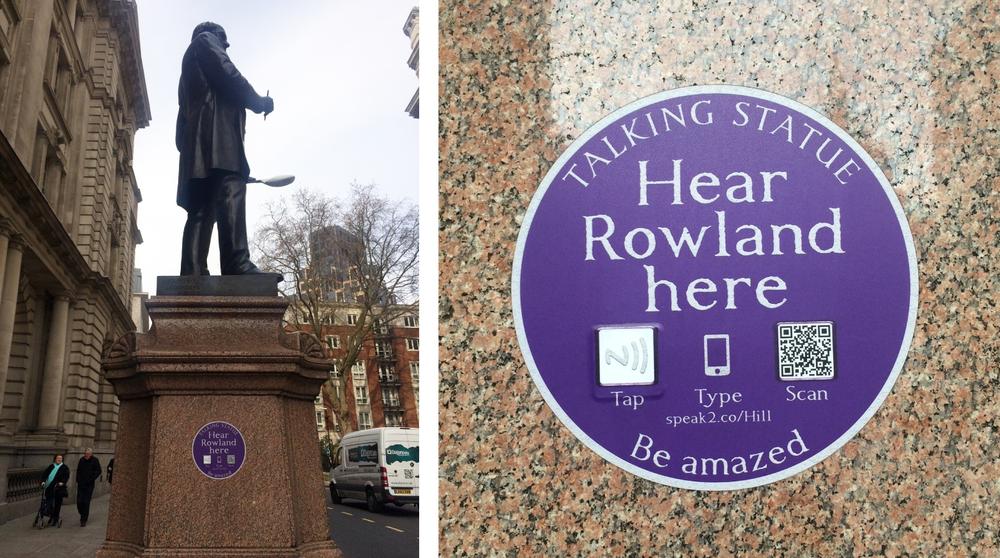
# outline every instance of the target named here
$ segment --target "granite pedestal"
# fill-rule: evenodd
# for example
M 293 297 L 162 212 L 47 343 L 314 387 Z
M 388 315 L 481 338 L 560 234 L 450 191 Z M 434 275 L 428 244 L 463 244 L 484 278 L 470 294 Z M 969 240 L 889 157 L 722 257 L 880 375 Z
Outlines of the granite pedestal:
M 329 538 L 314 417 L 313 402 L 330 368 L 318 339 L 310 335 L 284 333 L 281 323 L 287 303 L 276 295 L 277 276 L 249 277 L 160 278 L 157 295 L 146 302 L 153 325 L 148 334 L 130 334 L 104 349 L 104 371 L 120 400 L 118 441 L 106 541 L 97 556 L 104 558 L 143 556 L 188 556 L 241 557 L 252 556 L 341 557 Z M 239 430 L 246 444 L 245 462 L 235 474 L 224 479 L 210 478 L 194 462 L 191 445 L 202 426 L 215 421 L 228 422 Z

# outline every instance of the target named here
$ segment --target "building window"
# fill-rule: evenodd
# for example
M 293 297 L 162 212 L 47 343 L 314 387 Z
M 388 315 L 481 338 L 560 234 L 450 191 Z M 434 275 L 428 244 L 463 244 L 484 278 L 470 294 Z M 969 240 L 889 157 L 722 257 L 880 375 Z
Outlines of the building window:
M 321 317 L 321 323 L 325 325 L 333 325 L 333 317 L 329 315 L 328 315 Z
M 376 333 L 386 335 L 384 334 L 388 334 L 389 330 L 385 322 L 381 320 L 376 320 L 373 326 Z
M 359 428 L 360 430 L 372 428 L 371 416 L 369 412 L 363 411 L 358 413 L 358 418 Z
M 46 160 L 43 183 L 38 185 L 42 188 L 43 192 L 53 208 L 58 213 L 63 188 L 64 172 L 63 166 L 55 151 L 53 149 Z
M 60 117 L 66 121 L 70 121 L 70 116 L 67 111 L 72 83 L 71 70 L 66 56 L 62 48 L 57 34 L 53 30 L 50 39 L 47 56 L 44 82 L 56 103 L 58 109 L 61 113 Z
M 315 404 L 318 405 L 322 405 L 322 396 L 318 394 L 314 401 Z
M 412 381 L 416 384 L 419 380 L 419 362 L 410 362 L 409 365 L 411 376 Z
M 318 429 L 325 430 L 325 423 L 324 412 L 320 410 L 316 410 L 316 420 Z
M 401 413 L 394 412 L 390 412 L 385 415 L 386 422 L 386 426 L 397 427 L 403 426 L 403 417 Z
M 327 335 L 326 338 L 326 342 L 328 346 L 331 350 L 340 348 L 340 341 L 339 336 L 333 335 Z
M 382 394 L 383 404 L 387 406 L 394 407 L 399 407 L 399 393 L 397 388 L 389 387 L 382 387 Z
M 15 16 L 15 9 L 14 4 L 4 1 L 0 2 L 0 40 L 0 69 L 10 64 L 11 52 L 3 45 L 11 45 L 18 20 Z
M 340 375 L 338 367 L 336 363 L 332 363 L 330 371 L 330 377 L 335 379 L 340 377 Z
M 368 394 L 366 386 L 355 386 L 355 398 L 357 404 L 368 404 Z
M 35 145 L 34 147 L 31 173 L 36 181 L 36 185 L 44 192 L 44 177 L 50 144 L 45 130 L 40 124 L 36 131 Z
M 365 366 L 363 362 L 356 362 L 352 367 L 352 374 L 355 380 L 362 381 L 366 379 L 366 375 Z
M 394 368 L 392 364 L 386 363 L 380 363 L 378 367 L 378 371 L 379 377 L 380 382 L 392 382 L 397 380 Z
M 416 316 L 408 315 L 403 317 L 403 321 L 404 327 L 411 328 L 417 327 L 417 320 Z
M 351 314 L 347 314 L 347 324 L 350 325 L 356 325 L 358 321 L 358 316 L 357 314 L 349 313 Z
M 407 350 L 412 351 L 417 351 L 419 348 L 419 340 L 415 338 L 406 338 L 406 344 Z
M 376 347 L 376 354 L 378 357 L 387 358 L 392 356 L 391 344 L 386 341 L 376 341 L 375 345 Z

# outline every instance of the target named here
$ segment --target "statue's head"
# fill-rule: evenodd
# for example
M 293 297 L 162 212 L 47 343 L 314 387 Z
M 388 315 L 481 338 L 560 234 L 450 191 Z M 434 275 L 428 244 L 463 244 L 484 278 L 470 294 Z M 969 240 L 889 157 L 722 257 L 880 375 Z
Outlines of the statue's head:
M 209 32 L 217 36 L 222 42 L 227 49 L 230 46 L 227 39 L 226 33 L 223 27 L 216 23 L 207 21 L 201 23 L 196 26 L 192 34 L 192 41 L 199 35 L 205 32 Z

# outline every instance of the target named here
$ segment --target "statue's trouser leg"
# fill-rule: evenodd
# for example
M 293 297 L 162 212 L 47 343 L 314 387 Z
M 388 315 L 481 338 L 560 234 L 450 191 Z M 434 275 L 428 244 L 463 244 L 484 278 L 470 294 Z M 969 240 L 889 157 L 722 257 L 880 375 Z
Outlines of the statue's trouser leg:
M 182 240 L 181 275 L 209 275 L 207 260 L 215 219 L 214 209 L 207 204 L 203 204 L 199 209 L 188 212 L 188 217 L 184 229 Z
M 223 275 L 243 274 L 258 268 L 250 261 L 246 227 L 246 183 L 243 177 L 232 173 L 218 177 L 219 182 L 215 191 L 216 218 L 219 228 L 220 260 Z

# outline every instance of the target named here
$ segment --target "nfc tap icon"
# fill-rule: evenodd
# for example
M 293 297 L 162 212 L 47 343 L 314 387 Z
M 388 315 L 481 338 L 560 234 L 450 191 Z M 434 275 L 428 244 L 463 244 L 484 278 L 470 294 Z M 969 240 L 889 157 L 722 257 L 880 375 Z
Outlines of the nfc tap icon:
M 597 328 L 597 355 L 598 383 L 603 386 L 650 385 L 655 384 L 656 348 L 656 328 L 651 326 L 610 326 Z

